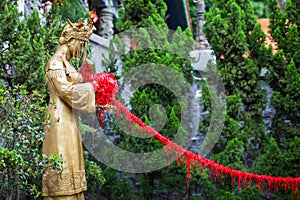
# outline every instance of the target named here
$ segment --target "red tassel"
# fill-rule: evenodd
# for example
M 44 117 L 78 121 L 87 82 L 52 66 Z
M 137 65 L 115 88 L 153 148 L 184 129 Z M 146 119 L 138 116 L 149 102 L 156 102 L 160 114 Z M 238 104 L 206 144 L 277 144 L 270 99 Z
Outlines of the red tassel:
M 94 122 L 95 118 L 93 114 L 92 121 L 92 146 L 94 149 L 94 142 L 95 144 L 94 139 Z
M 190 172 L 190 158 L 186 158 L 186 165 L 187 173 L 187 177 L 188 179 L 192 178 L 192 176 Z
M 186 200 L 188 200 L 189 186 L 189 178 L 186 178 Z
M 176 154 L 176 158 L 177 166 L 179 166 L 181 162 L 181 156 L 177 151 Z
M 131 41 L 130 42 L 130 46 L 135 52 L 137 49 L 137 44 Z

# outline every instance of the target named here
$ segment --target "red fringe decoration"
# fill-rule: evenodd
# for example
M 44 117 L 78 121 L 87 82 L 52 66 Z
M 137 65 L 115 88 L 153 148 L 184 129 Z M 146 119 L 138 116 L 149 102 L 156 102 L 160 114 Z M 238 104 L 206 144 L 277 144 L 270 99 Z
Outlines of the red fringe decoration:
M 103 113 L 105 109 L 114 107 L 118 118 L 121 118 L 121 113 L 123 113 L 126 121 L 131 125 L 133 122 L 137 124 L 143 133 L 147 133 L 150 137 L 154 137 L 165 145 L 164 150 L 168 157 L 173 152 L 177 157 L 176 159 L 178 166 L 181 162 L 181 158 L 185 157 L 185 165 L 187 172 L 187 190 L 188 188 L 188 182 L 191 177 L 191 162 L 196 169 L 196 164 L 197 162 L 200 166 L 203 173 L 204 168 L 208 168 L 211 173 L 211 177 L 215 182 L 217 179 L 219 174 L 221 173 L 222 183 L 225 176 L 227 178 L 231 175 L 231 183 L 234 187 L 236 181 L 239 188 L 245 188 L 255 181 L 255 183 L 261 191 L 264 190 L 264 183 L 267 183 L 266 188 L 267 191 L 278 191 L 279 186 L 283 187 L 286 193 L 291 188 L 293 198 L 298 192 L 300 180 L 300 176 L 295 178 L 285 177 L 278 177 L 266 175 L 260 175 L 233 169 L 219 164 L 193 153 L 174 143 L 150 127 L 133 114 L 123 105 L 114 98 L 117 93 L 117 82 L 113 75 L 105 73 L 94 74 L 91 69 L 94 67 L 90 64 L 84 63 L 81 72 L 84 79 L 92 83 L 94 87 L 96 95 L 96 102 L 101 108 L 100 113 Z M 102 114 L 98 115 L 103 122 Z M 168 158 L 168 166 L 170 164 Z
M 187 182 L 192 176 L 190 172 L 191 168 L 191 161 L 196 168 L 196 163 L 200 164 L 202 172 L 206 166 L 211 172 L 211 176 L 214 181 L 216 181 L 219 174 L 223 175 L 222 180 L 224 177 L 228 178 L 228 175 L 231 175 L 232 181 L 232 186 L 237 182 L 239 188 L 245 188 L 250 185 L 254 180 L 255 183 L 261 191 L 264 189 L 264 183 L 267 182 L 266 191 L 278 191 L 279 186 L 282 186 L 286 193 L 290 188 L 294 197 L 298 192 L 299 185 L 300 181 L 300 177 L 293 178 L 285 177 L 279 177 L 264 175 L 260 175 L 246 172 L 229 168 L 229 167 L 221 165 L 198 155 L 190 151 L 183 149 L 182 147 L 171 141 L 157 132 L 152 128 L 148 126 L 135 116 L 124 106 L 120 103 L 113 97 L 112 103 L 115 107 L 118 113 L 123 113 L 127 119 L 128 118 L 139 125 L 141 127 L 143 127 L 144 131 L 148 133 L 149 135 L 154 137 L 165 145 L 165 148 L 168 148 L 167 153 L 171 150 L 175 151 L 177 156 L 177 164 L 181 163 L 180 159 L 180 155 L 184 155 L 185 159 L 185 166 L 187 170 Z M 188 181 L 187 184 L 188 187 Z

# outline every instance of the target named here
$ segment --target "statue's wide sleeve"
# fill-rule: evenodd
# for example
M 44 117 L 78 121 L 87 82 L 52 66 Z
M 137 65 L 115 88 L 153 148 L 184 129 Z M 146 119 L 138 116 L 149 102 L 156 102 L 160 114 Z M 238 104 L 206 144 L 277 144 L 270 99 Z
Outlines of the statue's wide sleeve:
M 93 87 L 91 83 L 75 83 L 68 81 L 65 73 L 62 73 L 58 76 L 52 77 L 50 81 L 51 81 L 59 97 L 68 104 L 74 109 L 90 113 L 94 113 L 95 111 L 95 95 Z

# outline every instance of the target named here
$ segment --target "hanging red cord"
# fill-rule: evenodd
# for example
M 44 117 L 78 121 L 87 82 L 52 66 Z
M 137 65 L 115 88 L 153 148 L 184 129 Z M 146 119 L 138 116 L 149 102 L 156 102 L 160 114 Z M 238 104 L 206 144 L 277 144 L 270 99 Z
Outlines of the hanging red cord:
M 231 175 L 232 181 L 232 185 L 234 185 L 236 179 L 239 188 L 245 188 L 255 181 L 255 183 L 261 191 L 264 189 L 264 183 L 267 182 L 266 191 L 278 191 L 279 186 L 282 186 L 285 190 L 286 193 L 291 188 L 293 197 L 298 193 L 298 190 L 300 181 L 300 177 L 293 178 L 287 177 L 278 177 L 265 175 L 261 175 L 255 174 L 233 169 L 219 164 L 214 162 L 213 160 L 209 160 L 183 148 L 175 143 L 174 143 L 163 136 L 147 125 L 138 118 L 131 113 L 128 109 L 114 98 L 112 98 L 112 104 L 115 108 L 117 113 L 123 113 L 126 119 L 127 118 L 134 122 L 143 128 L 144 132 L 148 133 L 150 137 L 153 136 L 162 143 L 170 149 L 174 151 L 179 155 L 183 155 L 185 158 L 185 166 L 187 170 L 187 182 L 192 176 L 190 172 L 191 169 L 191 163 L 195 163 L 192 165 L 195 169 L 197 163 L 203 168 L 205 167 L 209 169 L 212 177 L 215 182 L 219 175 L 220 174 L 224 175 L 224 177 L 228 178 L 228 175 Z
M 102 126 L 104 122 L 102 118 L 104 110 L 114 108 L 118 118 L 125 118 L 126 122 L 130 125 L 133 123 L 137 124 L 143 132 L 163 143 L 166 154 L 172 151 L 176 153 L 177 157 L 177 162 L 178 164 L 182 163 L 180 158 L 184 157 L 185 165 L 187 172 L 187 190 L 188 188 L 188 181 L 192 176 L 190 172 L 191 171 L 191 167 L 196 168 L 198 163 L 200 165 L 201 169 L 208 168 L 212 178 L 215 182 L 220 174 L 227 178 L 231 176 L 232 185 L 235 185 L 236 179 L 239 188 L 245 188 L 254 182 L 260 190 L 264 190 L 264 183 L 267 183 L 266 190 L 269 191 L 277 191 L 280 186 L 287 192 L 291 188 L 293 197 L 298 193 L 300 177 L 293 178 L 287 177 L 278 177 L 266 175 L 260 175 L 233 169 L 216 163 L 212 160 L 209 160 L 183 148 L 183 147 L 171 141 L 150 127 L 132 113 L 123 105 L 119 101 L 115 99 L 115 96 L 118 92 L 117 82 L 112 74 L 104 73 L 94 74 L 91 65 L 85 63 L 80 71 L 84 79 L 92 83 L 94 87 L 96 96 L 96 102 L 100 108 L 100 113 L 98 116 Z

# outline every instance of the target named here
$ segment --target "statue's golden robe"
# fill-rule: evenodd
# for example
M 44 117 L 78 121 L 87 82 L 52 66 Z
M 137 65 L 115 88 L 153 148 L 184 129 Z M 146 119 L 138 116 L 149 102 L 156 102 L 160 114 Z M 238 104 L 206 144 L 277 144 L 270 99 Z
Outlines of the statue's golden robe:
M 49 106 L 48 112 L 52 117 L 53 120 L 57 119 L 58 121 L 53 123 L 51 129 L 47 130 L 45 139 L 43 143 L 43 153 L 49 156 L 53 154 L 62 155 L 64 162 L 63 166 L 65 168 L 61 174 L 59 174 L 53 170 L 49 170 L 44 174 L 42 182 L 43 182 L 42 196 L 46 199 L 84 199 L 82 192 L 87 189 L 85 175 L 83 153 L 81 139 L 79 132 L 78 120 L 76 115 L 76 111 L 82 111 L 90 113 L 95 113 L 95 96 L 93 86 L 89 83 L 83 83 L 72 80 L 71 76 L 68 76 L 68 72 L 63 64 L 50 60 L 46 69 L 47 84 L 50 95 L 50 102 L 55 102 L 54 106 Z M 82 77 L 79 73 L 74 75 L 78 77 Z

